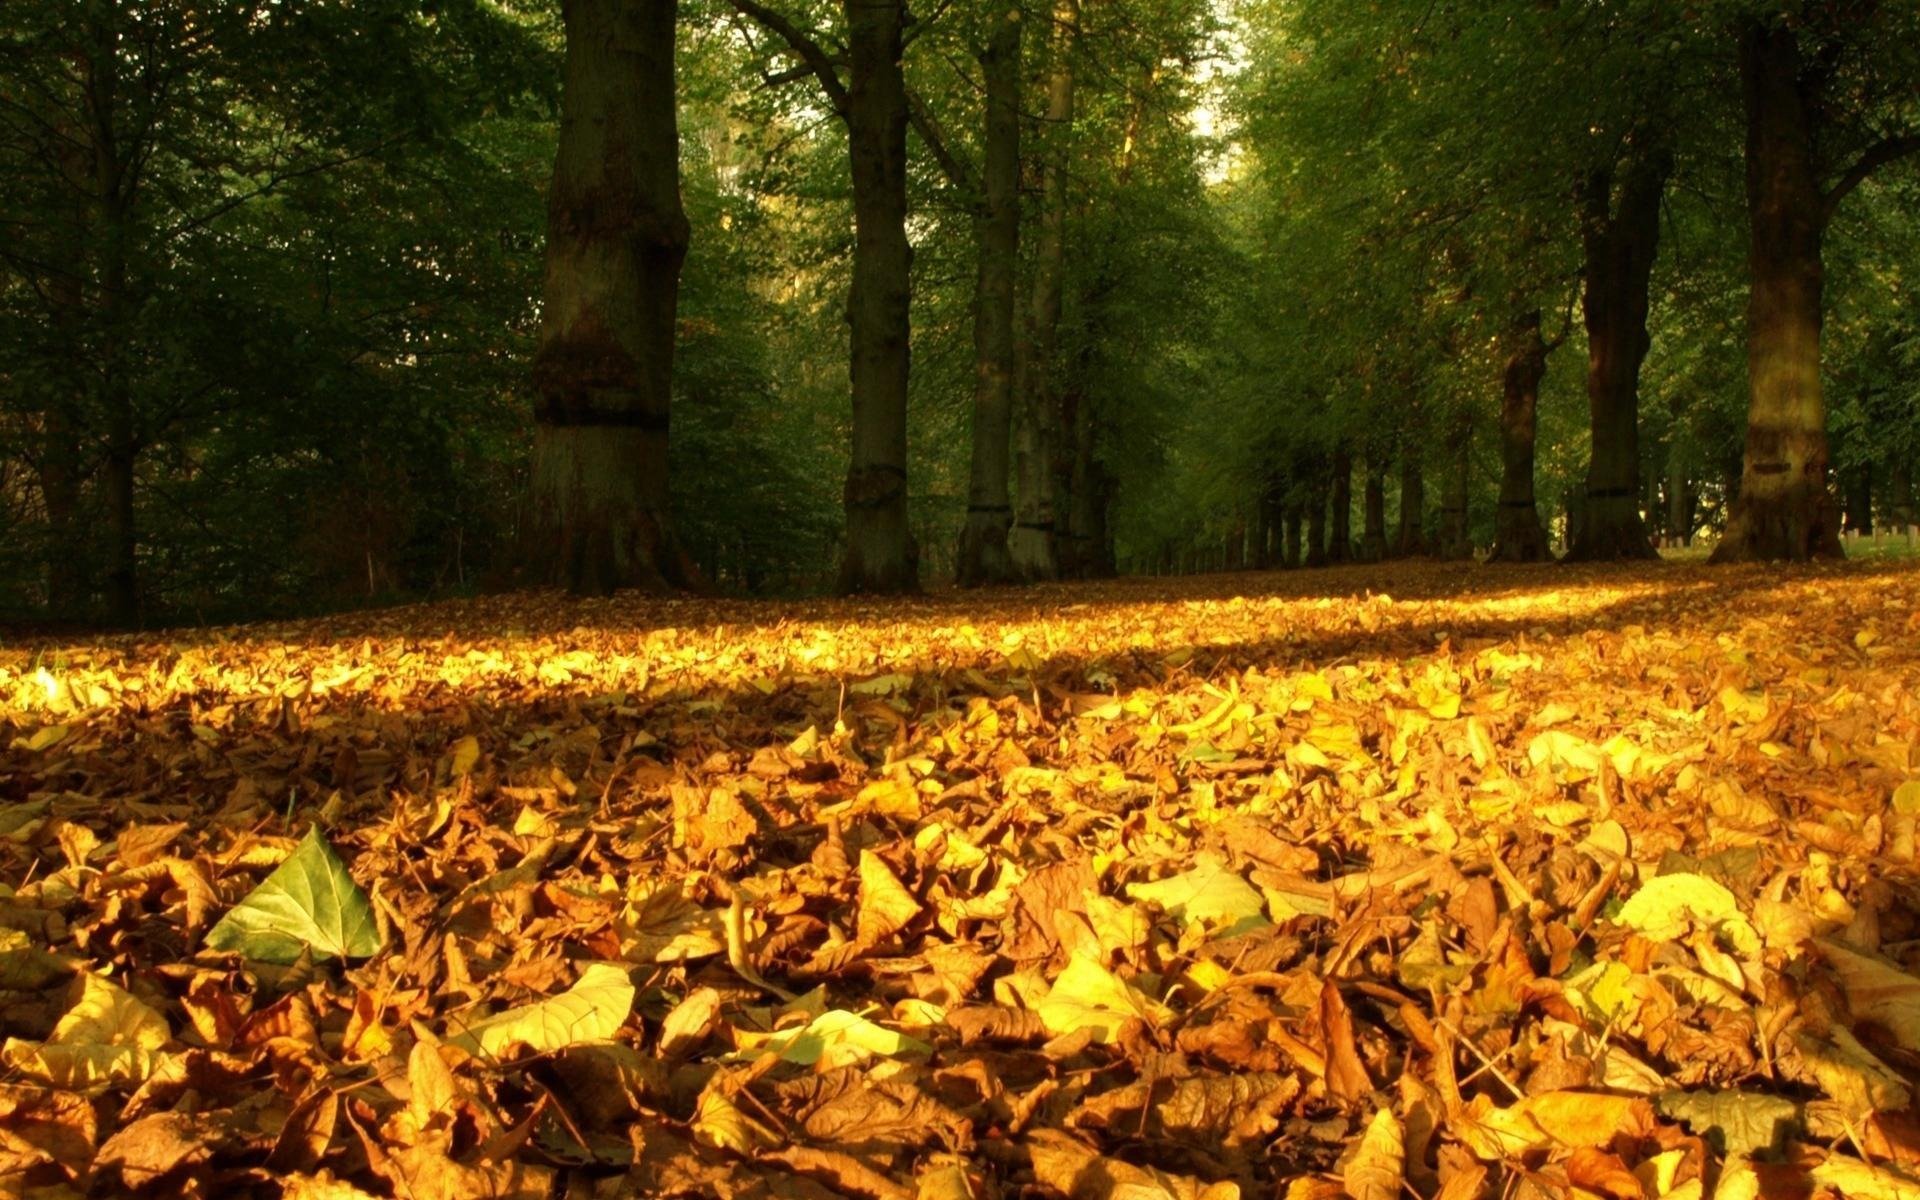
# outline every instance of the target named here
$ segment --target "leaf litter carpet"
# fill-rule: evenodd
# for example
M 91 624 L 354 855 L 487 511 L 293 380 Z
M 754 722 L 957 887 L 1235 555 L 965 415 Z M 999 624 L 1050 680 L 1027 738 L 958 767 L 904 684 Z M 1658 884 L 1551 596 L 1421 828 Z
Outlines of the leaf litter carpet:
M 1405 566 L 1058 587 L 898 602 L 763 603 L 519 596 L 340 618 L 0 651 L 0 746 L 0 1195 L 782 1198 L 879 1200 L 1590 1197 L 1920 1197 L 1920 895 L 1914 887 L 1920 768 L 1920 574 L 1855 565 L 1806 571 Z

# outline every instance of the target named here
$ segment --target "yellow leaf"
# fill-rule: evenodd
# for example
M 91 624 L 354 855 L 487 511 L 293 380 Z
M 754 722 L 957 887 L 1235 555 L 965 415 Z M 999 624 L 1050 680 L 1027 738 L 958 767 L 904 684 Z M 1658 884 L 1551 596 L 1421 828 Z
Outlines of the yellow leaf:
M 57 745 L 68 737 L 71 728 L 64 724 L 54 724 L 40 727 L 30 736 L 14 739 L 13 746 L 33 753 L 43 752 Z
M 151 1050 L 161 1049 L 172 1037 L 165 1019 L 150 1007 L 102 977 L 88 973 L 81 976 L 81 994 L 54 1028 L 50 1041 L 63 1044 L 99 1044 L 133 1046 Z
M 470 774 L 477 764 L 480 756 L 480 747 L 476 737 L 469 735 L 456 740 L 450 752 L 450 774 L 456 778 Z
M 1181 874 L 1153 882 L 1128 884 L 1126 891 L 1131 898 L 1158 906 L 1186 926 L 1197 925 L 1221 929 L 1224 936 L 1231 936 L 1267 924 L 1263 894 L 1216 857 L 1202 856 L 1195 867 Z
M 510 1009 L 460 1027 L 447 1041 L 469 1053 L 488 1058 L 502 1058 L 514 1046 L 523 1046 L 535 1053 L 548 1053 L 584 1042 L 609 1039 L 620 1029 L 631 1011 L 635 990 L 626 968 L 607 962 L 588 963 L 575 983 L 569 990 L 528 1005 Z
M 858 864 L 859 884 L 857 927 L 857 942 L 864 947 L 874 947 L 911 922 L 923 908 L 879 856 L 862 850 Z
M 764 1034 L 736 1032 L 743 1057 L 765 1052 L 777 1054 L 782 1060 L 801 1065 L 820 1065 L 823 1071 L 860 1062 L 874 1056 L 896 1058 L 929 1053 L 929 1045 L 874 1023 L 854 1013 L 842 1010 L 829 1010 L 818 1015 L 806 1025 Z
M 157 1052 L 172 1039 L 165 1018 L 148 1006 L 100 976 L 87 973 L 80 975 L 78 998 L 55 1027 L 47 1043 L 41 1044 L 10 1038 L 0 1050 L 0 1058 L 24 1072 L 62 1087 L 85 1088 L 108 1083 L 137 1083 L 145 1080 L 160 1060 Z
M 1035 1008 L 1047 1030 L 1057 1036 L 1091 1028 L 1097 1042 L 1111 1042 L 1129 1019 L 1140 1019 L 1155 1027 L 1169 1019 L 1168 1010 L 1091 958 L 1076 954 Z
M 771 1132 L 743 1112 L 724 1091 L 724 1075 L 715 1075 L 699 1096 L 692 1125 L 695 1140 L 703 1144 L 745 1156 L 753 1154 L 757 1149 L 774 1145 L 778 1140 Z
M 1740 917 L 1734 894 L 1722 884 L 1699 874 L 1678 873 L 1650 879 L 1626 901 L 1615 919 L 1617 923 L 1657 941 L 1677 940 L 1695 926 L 1714 929 L 1727 920 Z
M 1403 1185 L 1405 1157 L 1404 1139 L 1401 1124 L 1391 1109 L 1383 1108 L 1376 1111 L 1345 1165 L 1342 1175 L 1343 1188 L 1350 1200 L 1398 1200 Z

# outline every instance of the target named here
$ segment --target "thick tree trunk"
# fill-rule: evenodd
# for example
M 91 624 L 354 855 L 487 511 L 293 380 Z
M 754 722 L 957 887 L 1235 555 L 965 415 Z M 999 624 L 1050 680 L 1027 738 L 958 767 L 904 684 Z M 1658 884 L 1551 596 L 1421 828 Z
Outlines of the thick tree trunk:
M 1508 333 L 1509 347 L 1503 374 L 1501 421 L 1503 472 L 1490 562 L 1544 562 L 1553 556 L 1538 510 L 1535 492 L 1535 456 L 1538 394 L 1546 371 L 1548 349 L 1541 335 L 1541 313 L 1536 308 L 1519 316 Z
M 1638 424 L 1638 373 L 1649 347 L 1650 280 L 1658 244 L 1661 201 L 1673 159 L 1663 147 L 1632 150 L 1615 200 L 1613 171 L 1596 172 L 1585 185 L 1583 245 L 1585 254 L 1583 308 L 1589 344 L 1588 390 L 1591 430 L 1591 449 L 1582 524 L 1567 556 L 1575 561 L 1657 558 L 1640 511 Z
M 1018 576 L 1006 542 L 1012 518 L 1009 482 L 1019 228 L 1019 139 L 1021 76 L 1021 22 L 1004 18 L 997 22 L 981 57 L 986 94 L 983 207 L 975 223 L 978 249 L 974 323 L 975 353 L 975 388 L 968 514 L 960 542 L 956 574 L 962 586 L 1013 581 Z
M 672 0 L 566 0 L 566 56 L 560 141 L 549 196 L 543 311 L 534 369 L 536 421 L 527 561 L 537 577 L 579 593 L 601 594 L 625 587 L 664 588 L 688 583 L 692 567 L 672 537 L 669 519 L 668 432 L 678 281 L 688 242 L 688 224 L 680 203 L 673 63 L 675 6 Z
M 908 517 L 907 434 L 911 247 L 906 234 L 908 106 L 902 69 L 904 0 L 842 0 L 848 36 L 849 81 L 846 113 L 856 229 L 848 309 L 851 331 L 852 453 L 843 494 L 848 540 L 839 576 L 842 592 L 899 593 L 917 588 L 917 556 Z
M 1820 371 L 1823 279 L 1822 236 L 1827 213 L 1814 159 L 1817 117 L 1801 87 L 1802 58 L 1793 27 L 1748 20 L 1740 26 L 1739 49 L 1746 127 L 1746 186 L 1749 211 L 1750 296 L 1747 314 L 1749 413 L 1740 489 L 1712 561 L 1793 560 L 1840 556 L 1839 521 L 1827 481 L 1829 455 Z
M 1470 505 L 1472 474 L 1472 425 L 1470 415 L 1462 411 L 1455 420 L 1448 448 L 1450 461 L 1443 498 L 1441 529 L 1436 554 L 1445 560 L 1462 561 L 1473 558 L 1474 548 L 1471 532 Z
M 1283 565 L 1289 569 L 1297 568 L 1303 565 L 1302 547 L 1303 519 L 1304 515 L 1302 502 L 1294 499 L 1283 506 L 1283 543 L 1281 555 Z
M 1066 522 L 1070 514 L 1055 511 L 1056 460 L 1059 456 L 1060 405 L 1053 362 L 1064 280 L 1068 145 L 1074 109 L 1073 56 L 1078 34 L 1078 0 L 1055 0 L 1051 37 L 1040 219 L 1036 247 L 1031 309 L 1019 355 L 1018 483 L 1014 526 L 1007 541 L 1016 569 L 1027 579 L 1049 579 L 1059 575 L 1055 522 Z
M 1398 523 L 1393 552 L 1400 557 L 1416 557 L 1426 555 L 1429 549 L 1425 529 L 1425 501 L 1423 469 L 1418 450 L 1410 446 L 1402 449 L 1400 457 L 1400 487 Z
M 1330 528 L 1327 557 L 1329 563 L 1344 563 L 1354 560 L 1354 550 L 1351 532 L 1352 485 L 1352 464 L 1350 451 L 1343 445 L 1334 450 L 1330 505 Z
M 1385 467 L 1370 453 L 1366 460 L 1363 505 L 1363 530 L 1359 556 L 1359 561 L 1372 563 L 1384 560 L 1388 552 L 1385 518 Z

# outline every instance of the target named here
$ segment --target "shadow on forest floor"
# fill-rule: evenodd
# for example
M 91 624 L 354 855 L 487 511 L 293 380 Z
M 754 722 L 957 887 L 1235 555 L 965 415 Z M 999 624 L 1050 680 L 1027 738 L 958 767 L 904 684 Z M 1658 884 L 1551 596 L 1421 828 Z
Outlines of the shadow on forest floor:
M 1494 567 L 1419 562 L 1278 573 L 1250 573 L 945 593 L 902 600 L 841 600 L 798 603 L 631 598 L 580 602 L 538 592 L 274 626 L 195 631 L 172 643 L 150 636 L 108 639 L 46 658 L 68 662 L 80 702 L 68 711 L 22 709 L 17 699 L 32 695 L 31 661 L 20 651 L 0 763 L 0 799 L 102 791 L 202 810 L 227 802 L 240 779 L 262 793 L 317 804 L 338 788 L 365 801 L 396 790 L 424 795 L 443 782 L 449 745 L 466 735 L 521 776 L 554 765 L 585 786 L 607 786 L 636 753 L 682 771 L 721 753 L 742 758 L 813 725 L 825 731 L 864 699 L 883 699 L 902 724 L 956 720 L 971 695 L 1029 695 L 1044 709 L 1078 693 L 1190 688 L 1251 669 L 1295 671 L 1359 660 L 1406 660 L 1505 642 L 1548 642 L 1628 629 L 1752 639 L 1842 654 L 1871 601 L 1912 611 L 1920 571 L 1882 563 L 1768 569 L 1665 565 Z M 35 750 L 21 736 L 56 720 L 83 726 L 87 754 Z M 86 678 L 138 676 L 144 683 L 87 704 Z

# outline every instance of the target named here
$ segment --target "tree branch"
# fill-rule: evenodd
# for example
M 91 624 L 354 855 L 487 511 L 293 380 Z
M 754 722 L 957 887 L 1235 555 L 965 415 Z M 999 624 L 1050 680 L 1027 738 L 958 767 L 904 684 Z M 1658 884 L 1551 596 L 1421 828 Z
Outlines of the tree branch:
M 1903 157 L 1920 152 L 1920 132 L 1885 138 L 1869 147 L 1823 196 L 1822 224 L 1830 221 L 1845 197 L 1870 175 L 1882 166 Z
M 832 58 L 820 44 L 783 15 L 754 0 L 728 0 L 732 7 L 781 38 L 819 82 L 833 108 L 844 117 L 848 111 L 849 99 L 847 89 L 840 79 Z
M 977 207 L 982 189 L 978 176 L 971 164 L 962 159 L 951 150 L 935 117 L 915 90 L 908 89 L 907 95 L 910 123 L 927 147 L 951 185 L 967 194 L 969 207 Z

